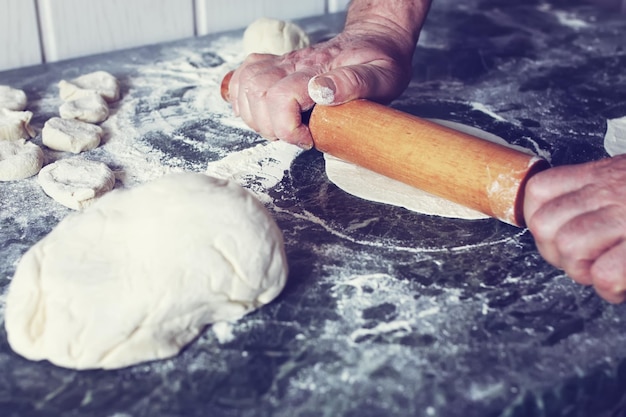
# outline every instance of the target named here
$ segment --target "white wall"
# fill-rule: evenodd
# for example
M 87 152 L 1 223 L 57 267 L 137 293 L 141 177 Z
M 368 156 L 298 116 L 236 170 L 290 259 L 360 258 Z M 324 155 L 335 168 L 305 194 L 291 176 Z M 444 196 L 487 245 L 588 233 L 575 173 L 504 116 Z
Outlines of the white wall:
M 42 56 L 41 53 L 35 4 L 35 0 L 0 0 L 0 70 L 32 65 L 41 63 Z
M 287 20 L 322 15 L 326 12 L 343 11 L 350 0 L 0 0 L 0 71 L 47 62 L 51 62 L 114 50 L 156 43 L 244 27 L 259 17 L 264 16 Z
M 48 61 L 54 61 L 107 51 L 190 37 L 194 35 L 193 12 L 193 0 L 38 0 L 44 57 Z
M 350 0 L 328 0 L 328 12 L 331 13 L 337 12 L 344 11 L 346 10 Z

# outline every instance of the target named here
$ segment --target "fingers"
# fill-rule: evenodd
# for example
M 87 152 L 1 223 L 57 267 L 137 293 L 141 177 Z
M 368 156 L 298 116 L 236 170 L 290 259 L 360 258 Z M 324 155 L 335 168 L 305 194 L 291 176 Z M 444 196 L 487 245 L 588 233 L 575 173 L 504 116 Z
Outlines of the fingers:
M 394 71 L 376 62 L 360 65 L 343 66 L 310 79 L 308 86 L 308 93 L 315 103 L 325 105 L 338 105 L 356 99 L 363 98 L 381 102 L 389 101 L 399 93 L 406 86 L 397 80 L 400 74 L 394 74 Z
M 593 271 L 594 262 L 605 253 L 621 243 L 624 238 L 624 228 L 617 219 L 626 216 L 626 212 L 620 206 L 612 205 L 593 211 L 587 212 L 576 217 L 564 224 L 555 234 L 555 238 L 551 240 L 546 240 L 541 237 L 537 239 L 539 249 L 546 260 L 564 269 L 573 280 L 585 285 L 592 285 L 594 280 Z
M 599 295 L 603 298 L 612 303 L 620 303 L 626 301 L 626 268 L 624 262 L 626 258 L 626 242 L 623 241 L 603 254 L 592 266 L 593 285 Z
M 585 285 L 593 285 L 599 295 L 611 302 L 622 302 L 626 297 L 626 157 L 616 157 L 581 165 L 556 168 L 538 174 L 527 183 L 524 208 L 527 224 L 534 237 L 539 251 L 548 262 L 562 269 L 574 280 Z
M 313 143 L 308 128 L 302 124 L 301 113 L 311 108 L 314 103 L 306 91 L 306 83 L 314 75 L 305 70 L 290 73 L 280 65 L 275 65 L 275 56 L 260 56 L 256 55 L 233 74 L 230 85 L 230 96 L 235 114 L 239 116 L 253 129 L 264 137 L 270 140 L 280 139 L 307 149 L 311 148 Z
M 546 260 L 557 266 L 564 267 L 564 256 L 576 249 L 571 248 L 584 240 L 584 246 L 589 247 L 595 241 L 594 237 L 603 235 L 611 231 L 606 229 L 612 226 L 605 224 L 611 219 L 610 214 L 612 201 L 603 199 L 601 195 L 604 191 L 595 185 L 579 185 L 580 188 L 555 197 L 538 208 L 528 220 L 529 229 L 532 231 L 540 251 Z M 589 239 L 582 239 L 587 235 Z
M 587 165 L 575 165 L 571 166 L 563 166 L 544 171 L 534 176 L 529 180 L 525 190 L 526 196 L 524 203 L 524 215 L 527 220 L 531 218 L 537 210 L 549 201 L 561 196 L 577 190 L 589 183 L 590 170 Z

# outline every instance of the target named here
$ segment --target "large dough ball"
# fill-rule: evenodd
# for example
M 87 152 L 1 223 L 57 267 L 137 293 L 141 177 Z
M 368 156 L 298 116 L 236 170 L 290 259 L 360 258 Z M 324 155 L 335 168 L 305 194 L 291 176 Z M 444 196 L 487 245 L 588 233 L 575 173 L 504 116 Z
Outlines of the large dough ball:
M 174 355 L 201 332 L 205 325 L 218 321 L 233 320 L 274 299 L 286 282 L 287 266 L 281 232 L 269 214 L 253 195 L 235 183 L 198 174 L 171 174 L 131 190 L 113 191 L 82 212 L 68 216 L 48 235 L 29 250 L 20 261 L 7 296 L 5 323 L 11 348 L 30 360 L 46 359 L 60 366 L 79 369 L 96 368 L 117 368 Z
M 246 29 L 243 36 L 243 46 L 245 54 L 256 53 L 263 53 L 281 55 L 310 45 L 310 40 L 307 34 L 298 26 L 293 23 L 264 17 L 258 19 L 249 25 Z

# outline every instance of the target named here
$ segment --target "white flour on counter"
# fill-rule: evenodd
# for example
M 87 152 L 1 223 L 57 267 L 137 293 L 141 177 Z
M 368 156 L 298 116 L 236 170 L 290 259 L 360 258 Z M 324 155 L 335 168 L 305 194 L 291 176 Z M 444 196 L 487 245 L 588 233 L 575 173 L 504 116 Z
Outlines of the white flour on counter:
M 208 163 L 206 174 L 214 177 L 233 180 L 252 191 L 261 201 L 267 204 L 271 202 L 265 191 L 277 185 L 283 178 L 291 163 L 302 151 L 296 146 L 280 141 L 266 143 L 231 154 L 220 160 Z

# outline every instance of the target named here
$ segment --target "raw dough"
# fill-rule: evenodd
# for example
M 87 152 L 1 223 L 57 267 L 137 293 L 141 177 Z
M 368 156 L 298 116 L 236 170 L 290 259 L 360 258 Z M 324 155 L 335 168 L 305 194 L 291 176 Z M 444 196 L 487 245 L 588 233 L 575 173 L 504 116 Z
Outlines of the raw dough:
M 22 139 L 8 141 L 0 141 L 0 181 L 10 181 L 28 178 L 38 173 L 43 165 L 43 160 L 44 156 L 42 151 L 37 145 Z
M 264 17 L 262 17 L 250 24 L 246 29 L 243 36 L 243 49 L 246 54 L 255 53 L 262 53 L 278 55 L 282 55 L 291 51 L 309 46 L 310 40 L 307 34 L 300 27 L 293 23 Z
M 113 191 L 84 211 L 68 216 L 47 236 L 30 249 L 21 260 L 9 288 L 6 304 L 6 328 L 10 345 L 16 352 L 31 360 L 46 359 L 59 366 L 78 369 L 97 368 L 118 368 L 175 355 L 210 323 L 237 319 L 274 299 L 284 287 L 287 275 L 287 264 L 281 232 L 265 208 L 247 191 L 233 182 L 213 178 L 200 174 L 187 173 L 170 175 L 133 189 Z
M 35 132 L 30 125 L 30 121 L 33 115 L 33 113 L 29 111 L 16 111 L 0 108 L 0 141 L 5 140 L 27 139 L 35 136 Z
M 99 123 L 105 120 L 109 114 L 109 109 L 107 104 L 100 94 L 94 91 L 86 91 L 85 93 L 80 95 L 75 99 L 67 101 L 60 106 L 59 111 L 61 117 L 67 119 L 77 119 L 89 123 Z
M 367 200 L 398 206 L 420 213 L 445 217 L 468 219 L 478 219 L 487 218 L 487 215 L 389 178 L 366 169 L 325 154 L 326 172 L 329 180 L 348 193 Z M 500 137 L 470 126 L 458 123 L 440 120 L 431 120 L 443 125 L 486 140 L 514 148 L 524 152 L 531 153 L 528 149 L 510 145 Z
M 103 71 L 98 71 L 83 75 L 69 81 L 63 80 L 59 82 L 59 93 L 62 100 L 66 101 L 75 99 L 81 97 L 87 93 L 93 91 L 101 95 L 104 100 L 111 102 L 118 100 L 120 93 L 120 88 L 118 80 L 114 76 L 107 72 Z
M 112 171 L 103 163 L 76 158 L 63 159 L 46 166 L 39 171 L 38 180 L 45 193 L 58 202 L 74 210 L 80 210 L 90 205 L 99 197 L 113 188 L 115 183 L 115 177 Z
M 626 116 L 620 118 L 607 120 L 607 129 L 605 134 L 604 143 L 605 149 L 610 156 L 616 156 L 626 153 Z
M 101 127 L 74 119 L 65 119 L 54 117 L 46 122 L 42 130 L 42 140 L 43 144 L 55 150 L 70 152 L 77 154 L 84 151 L 96 148 L 100 143 L 103 130 Z
M 16 111 L 20 111 L 25 109 L 27 104 L 27 97 L 24 91 L 17 89 L 4 85 L 0 85 L 0 108 Z

